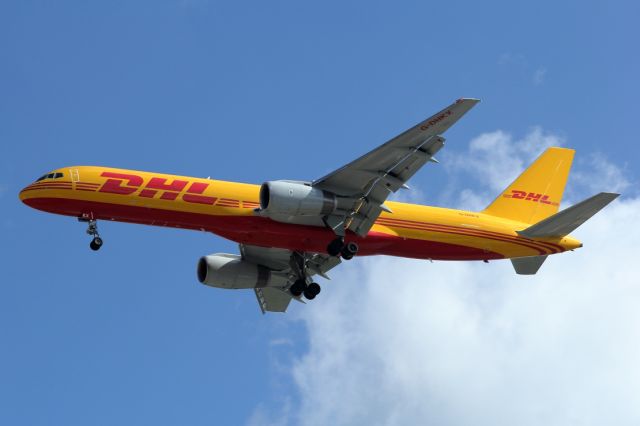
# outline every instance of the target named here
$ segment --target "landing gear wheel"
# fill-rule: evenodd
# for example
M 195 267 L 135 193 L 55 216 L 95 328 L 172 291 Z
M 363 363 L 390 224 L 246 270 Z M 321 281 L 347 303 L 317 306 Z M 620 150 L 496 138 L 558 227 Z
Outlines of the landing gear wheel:
M 345 246 L 343 238 L 339 237 L 330 242 L 327 247 L 327 253 L 331 256 L 339 256 L 344 247 Z
M 342 248 L 341 252 L 343 259 L 348 260 L 352 259 L 357 253 L 359 248 L 356 242 L 349 242 Z
M 321 290 L 320 286 L 316 283 L 310 283 L 304 291 L 304 297 L 309 300 L 312 300 L 319 294 Z
M 307 288 L 307 287 L 306 283 L 304 279 L 297 279 L 292 286 L 291 284 L 290 291 L 293 296 L 298 297 L 303 294 Z
M 95 251 L 99 250 L 103 244 L 103 242 L 101 238 L 99 237 L 95 237 L 90 243 L 90 248 Z

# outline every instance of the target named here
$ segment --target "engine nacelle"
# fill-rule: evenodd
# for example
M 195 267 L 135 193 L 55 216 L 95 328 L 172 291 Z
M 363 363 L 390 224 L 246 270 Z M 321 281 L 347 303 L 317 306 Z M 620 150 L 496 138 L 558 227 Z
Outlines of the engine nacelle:
M 260 189 L 260 208 L 265 215 L 272 218 L 286 216 L 292 217 L 307 216 L 321 217 L 332 213 L 338 208 L 337 198 L 334 194 L 311 186 L 303 183 L 287 181 L 272 181 L 263 183 Z
M 282 287 L 286 285 L 288 281 L 288 277 L 284 274 L 272 270 L 266 267 L 242 260 L 241 256 L 221 253 L 201 257 L 198 263 L 197 270 L 197 275 L 200 283 L 215 287 L 231 289 L 246 289 L 260 287 L 273 286 Z

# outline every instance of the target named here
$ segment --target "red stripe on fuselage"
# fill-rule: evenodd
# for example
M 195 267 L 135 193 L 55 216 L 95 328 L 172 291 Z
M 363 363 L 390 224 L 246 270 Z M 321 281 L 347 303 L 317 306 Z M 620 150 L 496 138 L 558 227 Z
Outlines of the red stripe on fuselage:
M 327 243 L 336 237 L 329 228 L 279 223 L 263 217 L 251 215 L 233 216 L 222 216 L 99 202 L 59 198 L 39 197 L 25 199 L 24 202 L 31 207 L 48 212 L 78 217 L 88 214 L 97 219 L 209 231 L 237 242 L 268 247 L 278 247 L 301 251 L 325 252 Z M 349 232 L 347 241 L 357 241 L 360 247 L 358 255 L 371 255 L 382 254 L 425 259 L 444 260 L 478 260 L 501 259 L 503 255 L 487 250 L 447 243 L 399 237 L 379 232 L 370 232 L 365 239 Z
M 406 225 L 420 226 L 427 230 L 435 230 L 435 228 L 458 231 L 462 230 L 467 231 L 471 231 L 479 235 L 484 235 L 490 237 L 496 237 L 505 238 L 512 242 L 524 243 L 536 245 L 550 250 L 551 254 L 565 251 L 564 247 L 550 242 L 537 241 L 522 237 L 504 234 L 492 231 L 479 229 L 455 226 L 426 222 L 414 221 L 391 218 L 377 218 L 376 223 L 387 225 L 402 227 Z
M 30 187 L 24 188 L 21 192 L 35 191 L 50 190 L 72 190 L 72 186 L 40 186 L 36 187 Z
M 518 245 L 535 250 L 541 255 L 556 253 L 560 251 L 554 248 L 550 248 L 543 244 L 530 240 L 492 232 L 452 226 L 447 225 L 427 224 L 421 225 L 405 224 L 401 224 L 383 219 L 379 219 L 376 223 L 383 225 L 400 228 L 421 230 L 444 233 L 462 235 L 474 236 Z

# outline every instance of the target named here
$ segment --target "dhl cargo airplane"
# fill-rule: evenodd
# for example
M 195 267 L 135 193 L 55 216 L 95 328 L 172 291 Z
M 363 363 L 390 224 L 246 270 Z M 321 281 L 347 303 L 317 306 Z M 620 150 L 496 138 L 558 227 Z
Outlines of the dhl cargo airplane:
M 434 156 L 444 145 L 443 133 L 479 101 L 475 99 L 461 99 L 446 108 L 356 160 L 322 178 L 312 181 L 276 180 L 257 185 L 93 166 L 76 166 L 57 169 L 41 177 L 20 192 L 20 199 L 29 206 L 43 211 L 76 217 L 88 225 L 87 233 L 93 237 L 89 247 L 96 251 L 104 244 L 97 231 L 97 219 L 207 231 L 239 243 L 241 255 L 215 254 L 202 257 L 197 264 L 197 277 L 202 284 L 229 289 L 254 289 L 262 311 L 285 311 L 291 300 L 315 299 L 321 287 L 311 279 L 315 274 L 328 279 L 325 272 L 356 255 L 387 255 L 436 260 L 477 260 L 510 259 L 518 274 L 535 274 L 548 256 L 581 247 L 581 243 L 568 235 L 619 195 L 611 193 L 600 193 L 558 213 L 559 206 L 574 154 L 571 149 L 553 147 L 548 149 L 483 211 L 474 212 L 386 201 L 390 194 L 407 187 L 406 182 L 427 162 L 437 162 Z

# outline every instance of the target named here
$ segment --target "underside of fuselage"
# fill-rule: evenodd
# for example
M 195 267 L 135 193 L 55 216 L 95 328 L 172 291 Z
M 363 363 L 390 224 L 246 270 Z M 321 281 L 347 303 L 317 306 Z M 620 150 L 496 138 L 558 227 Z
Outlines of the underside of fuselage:
M 289 250 L 324 253 L 328 243 L 336 236 L 329 228 L 280 223 L 258 215 L 240 216 L 210 215 L 206 214 L 110 203 L 55 197 L 42 196 L 22 199 L 26 205 L 42 211 L 81 218 L 87 218 L 203 231 L 210 232 L 235 242 L 259 246 L 285 248 Z M 372 230 L 366 237 L 360 237 L 352 233 L 347 233 L 346 240 L 358 242 L 359 247 L 358 256 L 379 255 L 388 255 L 421 259 L 444 260 L 484 260 L 503 259 L 504 255 L 488 250 L 457 244 L 413 238 L 400 237 Z

